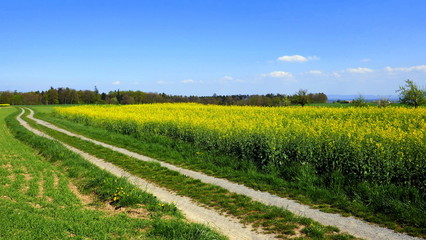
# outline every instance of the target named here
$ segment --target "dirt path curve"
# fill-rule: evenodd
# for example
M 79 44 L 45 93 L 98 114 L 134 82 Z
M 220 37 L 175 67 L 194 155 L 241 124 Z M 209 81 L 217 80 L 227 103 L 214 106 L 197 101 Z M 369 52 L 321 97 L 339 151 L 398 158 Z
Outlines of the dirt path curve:
M 342 231 L 348 233 L 357 237 L 374 240 L 381 240 L 385 239 L 390 240 L 410 240 L 421 239 L 404 234 L 397 233 L 392 230 L 362 221 L 353 217 L 344 217 L 338 214 L 334 214 L 322 212 L 316 209 L 313 209 L 308 206 L 300 204 L 290 199 L 284 198 L 265 192 L 257 191 L 242 185 L 231 182 L 230 181 L 209 176 L 202 173 L 182 168 L 163 162 L 114 146 L 101 142 L 67 131 L 47 122 L 34 118 L 33 112 L 30 108 L 30 113 L 29 118 L 35 121 L 39 124 L 57 131 L 86 140 L 121 153 L 143 161 L 152 161 L 157 162 L 162 166 L 193 178 L 201 180 L 203 182 L 216 185 L 235 193 L 247 196 L 255 200 L 266 204 L 285 208 L 296 214 L 307 217 L 319 222 L 324 225 L 330 225 L 338 227 Z
M 249 226 L 241 224 L 238 219 L 223 216 L 213 210 L 202 207 L 194 204 L 190 198 L 177 195 L 135 176 L 112 164 L 105 161 L 59 141 L 48 135 L 28 125 L 21 117 L 25 111 L 23 109 L 21 113 L 17 118 L 21 125 L 35 134 L 52 140 L 56 140 L 70 150 L 78 154 L 95 165 L 119 177 L 126 177 L 130 182 L 143 190 L 155 195 L 160 201 L 171 203 L 173 202 L 178 209 L 183 212 L 186 218 L 192 222 L 201 223 L 213 228 L 225 235 L 231 240 L 252 239 L 261 240 L 274 239 L 274 235 L 268 235 L 257 233 Z

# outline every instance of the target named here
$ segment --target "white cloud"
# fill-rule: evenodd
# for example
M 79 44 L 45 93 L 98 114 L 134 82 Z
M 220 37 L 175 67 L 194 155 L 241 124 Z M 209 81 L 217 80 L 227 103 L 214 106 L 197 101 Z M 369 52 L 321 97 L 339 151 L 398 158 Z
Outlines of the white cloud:
M 338 72 L 334 72 L 331 74 L 333 77 L 340 78 L 342 77 L 340 73 Z
M 161 80 L 157 81 L 157 84 L 162 84 L 160 85 L 168 84 L 168 82 Z
M 419 66 L 403 67 L 395 68 L 389 67 L 389 66 L 385 68 L 386 71 L 391 72 L 395 72 L 400 71 L 404 72 L 421 71 L 426 71 L 426 65 L 417 65 Z
M 369 62 L 372 60 L 368 58 L 363 58 L 365 59 L 361 59 L 361 62 Z
M 120 85 L 122 83 L 119 81 L 115 81 L 111 83 L 114 85 Z
M 272 72 L 266 75 L 268 76 L 276 78 L 281 78 L 290 77 L 290 78 L 294 76 L 289 72 L 279 71 L 275 71 L 273 72 Z
M 322 71 L 316 70 L 312 70 L 307 72 L 309 74 L 317 75 L 321 75 L 324 73 Z
M 192 79 L 184 79 L 186 80 L 182 80 L 181 83 L 187 84 L 198 83 L 203 83 L 203 81 L 199 80 L 201 81 L 197 81 Z
M 385 70 L 389 72 L 393 72 L 394 70 L 394 68 L 389 67 L 391 66 L 386 66 L 388 67 L 385 67 Z
M 196 82 L 192 79 L 184 79 L 186 80 L 182 80 L 181 82 L 186 84 L 188 83 L 192 83 Z
M 359 67 L 360 68 L 351 68 L 347 69 L 348 72 L 353 73 L 369 73 L 374 71 L 372 69 Z
M 278 61 L 293 62 L 304 62 L 313 60 L 317 60 L 320 59 L 316 56 L 310 56 L 306 57 L 299 55 L 293 55 L 291 56 L 282 56 L 277 59 Z
M 245 82 L 241 79 L 235 78 L 231 76 L 225 76 L 221 78 L 218 80 L 222 83 L 242 83 Z

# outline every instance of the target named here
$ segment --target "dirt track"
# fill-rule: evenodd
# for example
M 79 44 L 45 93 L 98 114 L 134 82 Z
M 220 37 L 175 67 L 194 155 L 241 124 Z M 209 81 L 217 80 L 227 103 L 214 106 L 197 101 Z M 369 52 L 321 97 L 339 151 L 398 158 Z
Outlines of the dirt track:
M 239 239 L 274 239 L 274 236 L 257 233 L 249 226 L 245 226 L 235 219 L 221 215 L 215 211 L 194 204 L 190 198 L 179 196 L 142 179 L 134 176 L 120 168 L 112 164 L 88 154 L 73 147 L 58 141 L 68 149 L 78 154 L 95 165 L 110 172 L 119 177 L 126 177 L 133 184 L 157 197 L 160 201 L 171 203 L 173 202 L 180 211 L 183 212 L 187 219 L 194 222 L 205 224 L 213 228 L 232 239 L 238 240 Z M 23 111 L 17 118 L 21 125 L 37 135 L 53 140 L 56 140 L 50 136 L 43 133 L 38 130 L 31 127 L 21 118 Z
M 285 208 L 296 214 L 308 217 L 325 225 L 330 225 L 338 227 L 342 231 L 361 238 L 382 240 L 383 239 L 395 240 L 406 239 L 421 239 L 392 231 L 392 230 L 367 223 L 352 217 L 344 217 L 337 214 L 325 213 L 301 204 L 289 199 L 279 197 L 266 192 L 262 192 L 254 190 L 242 185 L 230 182 L 226 180 L 205 175 L 205 174 L 185 169 L 166 163 L 120 148 L 75 134 L 33 117 L 34 112 L 30 108 L 29 118 L 35 121 L 39 124 L 60 132 L 103 146 L 143 161 L 154 161 L 159 163 L 164 167 L 176 171 L 193 178 L 198 179 L 204 182 L 217 185 L 226 189 L 232 192 L 248 196 L 254 200 L 267 204 Z M 248 236 L 247 234 L 248 239 L 266 239 L 271 236 Z M 116 168 L 113 164 L 106 163 L 101 160 L 104 163 Z M 219 224 L 215 221 L 206 221 L 212 223 Z M 192 218 L 190 213 L 187 218 Z M 235 239 L 245 239 L 239 237 Z M 169 194 L 166 190 L 165 195 Z M 186 198 L 185 202 L 190 200 Z M 69 148 L 73 148 L 72 147 L 65 145 Z M 80 151 L 76 149 L 72 151 Z M 196 214 L 204 214 L 200 212 Z M 186 211 L 181 209 L 184 213 Z

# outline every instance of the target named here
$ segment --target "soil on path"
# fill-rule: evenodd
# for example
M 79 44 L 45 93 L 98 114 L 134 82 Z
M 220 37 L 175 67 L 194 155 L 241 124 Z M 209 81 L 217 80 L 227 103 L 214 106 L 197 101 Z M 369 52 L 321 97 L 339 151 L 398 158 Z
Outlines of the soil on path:
M 324 225 L 329 225 L 337 227 L 342 231 L 357 237 L 374 240 L 381 240 L 385 239 L 390 240 L 417 240 L 421 239 L 404 234 L 395 232 L 392 230 L 378 226 L 374 224 L 368 223 L 353 217 L 345 217 L 338 214 L 326 213 L 302 204 L 290 199 L 280 197 L 267 192 L 263 192 L 252 189 L 240 184 L 234 183 L 224 179 L 217 178 L 198 172 L 178 167 L 131 151 L 101 142 L 67 131 L 47 122 L 34 118 L 34 112 L 30 108 L 30 113 L 29 118 L 44 126 L 63 133 L 72 136 L 94 143 L 113 150 L 137 159 L 144 161 L 151 161 L 159 163 L 161 166 L 180 173 L 195 179 L 199 179 L 203 182 L 216 185 L 226 189 L 231 192 L 247 196 L 255 200 L 266 204 L 285 208 L 296 214 L 310 218 Z

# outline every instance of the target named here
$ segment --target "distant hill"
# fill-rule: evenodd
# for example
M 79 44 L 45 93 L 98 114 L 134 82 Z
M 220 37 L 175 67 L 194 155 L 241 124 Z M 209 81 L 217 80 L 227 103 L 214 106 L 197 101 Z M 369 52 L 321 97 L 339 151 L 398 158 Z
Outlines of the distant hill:
M 390 101 L 397 101 L 399 100 L 398 96 L 394 95 L 362 95 L 367 101 L 373 101 L 378 100 L 382 98 L 389 98 Z M 328 102 L 331 102 L 339 100 L 343 100 L 350 101 L 359 97 L 360 96 L 359 94 L 357 95 L 327 95 L 328 97 Z

